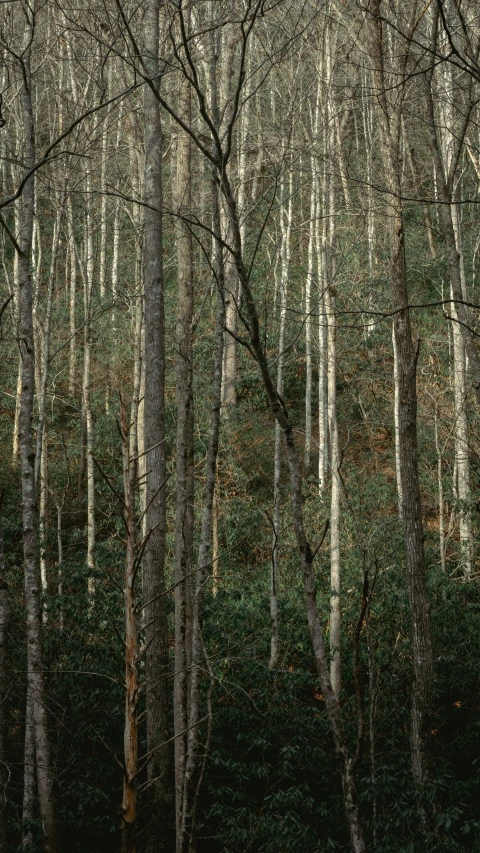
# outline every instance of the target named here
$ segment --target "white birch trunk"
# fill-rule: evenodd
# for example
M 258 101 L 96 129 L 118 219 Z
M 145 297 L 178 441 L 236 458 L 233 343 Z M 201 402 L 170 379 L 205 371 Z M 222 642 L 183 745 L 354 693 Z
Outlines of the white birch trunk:
M 456 481 L 455 486 L 458 508 L 460 551 L 460 563 L 465 576 L 469 576 L 472 570 L 473 542 L 470 501 L 471 502 L 469 456 L 469 432 L 467 414 L 467 388 L 466 384 L 467 366 L 465 341 L 462 326 L 463 317 L 457 303 L 452 301 L 453 373 L 455 421 L 454 440 L 455 447 Z M 458 121 L 454 111 L 453 94 L 453 72 L 447 62 L 437 74 L 437 83 L 441 90 L 443 97 L 439 98 L 440 108 L 440 150 L 445 184 L 451 187 L 452 198 L 455 198 L 458 183 L 452 170 L 455 169 L 456 136 Z M 465 276 L 462 246 L 461 219 L 458 205 L 452 204 L 450 208 L 461 293 L 463 300 L 467 300 L 467 290 Z M 455 296 L 453 282 L 451 277 L 451 299 Z

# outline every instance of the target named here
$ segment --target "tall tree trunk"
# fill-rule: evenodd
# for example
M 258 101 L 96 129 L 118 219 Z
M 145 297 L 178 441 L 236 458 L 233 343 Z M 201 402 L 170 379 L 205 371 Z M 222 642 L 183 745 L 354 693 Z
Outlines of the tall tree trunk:
M 76 294 L 77 272 L 77 252 L 76 248 L 72 204 L 70 194 L 67 199 L 67 215 L 68 265 L 68 271 L 67 276 L 69 295 L 69 332 L 70 336 L 69 349 L 68 386 L 70 395 L 73 397 L 75 393 L 76 365 L 76 350 L 77 346 L 76 335 Z
M 462 281 L 461 258 L 457 241 L 454 213 L 456 175 L 455 170 L 455 149 L 452 157 L 453 167 L 446 156 L 442 156 L 441 131 L 435 113 L 433 97 L 434 71 L 430 69 L 426 74 L 426 89 L 427 117 L 429 128 L 430 142 L 434 158 L 437 193 L 439 203 L 441 224 L 448 253 L 452 297 L 455 301 L 454 306 L 454 322 L 460 329 L 468 361 L 474 389 L 478 403 L 480 404 L 480 358 L 474 338 L 473 325 L 466 305 Z M 455 138 L 455 148 L 464 141 L 469 112 L 465 115 L 453 131 L 449 128 L 449 134 Z M 432 46 L 436 51 L 437 45 L 438 10 L 435 10 L 432 28 Z M 448 117 L 443 117 L 443 122 L 447 125 Z
M 422 510 L 418 467 L 416 370 L 419 344 L 413 341 L 408 304 L 400 158 L 401 126 L 404 93 L 401 84 L 392 94 L 384 70 L 387 61 L 382 32 L 381 0 L 372 0 L 370 7 L 372 18 L 372 55 L 375 63 L 374 82 L 379 107 L 378 111 L 384 176 L 389 191 L 388 204 L 390 239 L 390 274 L 392 309 L 395 313 L 393 321 L 397 361 L 399 402 L 398 423 L 400 470 L 406 553 L 408 591 L 412 622 L 413 681 L 411 715 L 411 750 L 412 770 L 417 796 L 417 802 L 423 825 L 428 831 L 433 826 L 432 804 L 426 798 L 430 772 L 431 752 L 430 748 L 431 712 L 433 680 L 433 658 L 429 616 L 430 606 L 427 590 Z
M 317 258 L 318 293 L 318 425 L 318 485 L 320 498 L 322 498 L 326 484 L 328 465 L 328 430 L 327 425 L 328 403 L 327 367 L 327 340 L 328 320 L 325 305 L 326 282 L 327 282 L 324 258 L 323 228 L 321 224 L 322 211 L 320 201 L 320 196 L 318 192 L 317 199 L 315 246 Z
M 125 576 L 124 581 L 125 623 L 125 708 L 124 731 L 124 774 L 122 808 L 121 853 L 136 853 L 137 793 L 136 789 L 138 768 L 138 711 L 137 628 L 135 585 L 137 564 L 135 522 L 135 466 L 130 451 L 130 431 L 125 400 L 121 394 L 121 421 L 123 480 L 123 516 L 126 534 Z
M 146 477 L 146 529 L 148 540 L 143 561 L 143 592 L 146 653 L 145 657 L 147 752 L 150 756 L 147 766 L 149 823 L 147 834 L 147 853 L 170 853 L 172 846 L 172 788 L 170 776 L 171 761 L 169 747 L 161 747 L 168 739 L 169 698 L 167 678 L 169 670 L 168 637 L 164 573 L 166 524 L 164 388 L 165 376 L 164 297 L 162 244 L 162 130 L 159 104 L 154 91 L 146 85 L 144 102 L 145 122 L 144 225 L 145 363 L 144 430 Z M 155 89 L 159 84 L 159 0 L 149 0 L 144 14 L 144 65 Z
M 48 490 L 47 440 L 45 426 L 46 416 L 47 391 L 49 374 L 51 329 L 53 302 L 57 256 L 60 242 L 60 232 L 63 215 L 63 203 L 57 202 L 58 206 L 54 226 L 51 251 L 50 269 L 47 290 L 47 300 L 43 332 L 43 350 L 41 364 L 40 386 L 38 390 L 38 417 L 36 443 L 35 470 L 35 480 L 37 487 L 37 497 L 39 501 L 39 531 L 40 553 L 40 570 L 42 590 L 45 596 L 48 587 L 46 529 L 47 524 Z M 46 619 L 46 609 L 44 603 L 43 618 Z
M 404 515 L 403 508 L 403 492 L 402 483 L 400 447 L 400 413 L 401 409 L 400 396 L 397 343 L 393 323 L 392 325 L 392 340 L 394 363 L 393 375 L 394 381 L 394 435 L 395 457 L 396 480 L 398 504 L 398 512 L 400 520 L 403 520 Z
M 279 550 L 281 526 L 281 441 L 282 437 L 279 424 L 275 420 L 274 457 L 274 471 L 273 494 L 274 501 L 273 514 L 273 529 L 272 558 L 270 588 L 270 608 L 271 630 L 269 669 L 273 670 L 278 667 L 279 651 L 278 585 L 279 567 Z M 293 172 L 290 167 L 287 189 L 288 199 L 285 204 L 285 180 L 281 185 L 280 208 L 280 224 L 281 230 L 280 259 L 281 267 L 279 295 L 280 301 L 280 320 L 276 385 L 278 395 L 283 396 L 283 376 L 286 322 L 287 314 L 287 298 L 291 243 L 293 196 Z
M 305 473 L 309 472 L 311 460 L 312 420 L 312 334 L 313 326 L 311 313 L 316 224 L 318 182 L 317 177 L 317 160 L 313 153 L 310 159 L 311 175 L 309 234 L 307 256 L 307 273 L 305 291 L 305 359 L 306 375 L 305 398 L 305 443 L 304 466 Z M 317 88 L 313 129 L 313 140 L 317 139 L 318 133 L 320 110 L 321 78 L 319 74 Z
M 7 788 L 9 780 L 9 766 L 7 760 L 7 736 L 8 732 L 7 725 L 8 669 L 8 648 L 7 644 L 8 612 L 8 586 L 6 578 L 6 572 L 3 537 L 3 494 L 0 493 L 0 853 L 7 853 L 7 820 L 8 816 L 7 799 Z
M 200 686 L 201 667 L 205 652 L 203 641 L 203 617 L 205 588 L 210 575 L 206 573 L 211 563 L 213 512 L 221 418 L 223 368 L 224 360 L 225 298 L 225 270 L 223 241 L 226 237 L 222 232 L 220 201 L 216 176 L 212 170 L 211 183 L 212 198 L 211 202 L 213 233 L 213 251 L 212 266 L 215 276 L 216 298 L 215 354 L 211 409 L 210 432 L 206 461 L 206 479 L 202 505 L 201 526 L 193 600 L 191 656 L 191 672 L 189 690 L 187 750 L 184 784 L 181 841 L 188 853 L 196 851 L 196 814 L 199 788 L 208 751 L 208 742 L 202 746 L 203 759 L 200 763 L 199 748 L 200 703 L 201 699 Z M 211 61 L 208 69 L 211 112 L 215 128 L 219 126 L 217 94 L 216 59 L 215 50 L 210 50 Z M 211 12 L 213 21 L 215 13 L 212 3 Z M 211 36 L 211 48 L 213 48 L 213 30 Z M 195 776 L 199 780 L 195 785 Z
M 34 733 L 33 702 L 27 685 L 27 690 L 25 714 L 24 757 L 23 780 L 22 823 L 22 850 L 25 853 L 32 853 L 33 849 L 33 829 L 35 797 L 35 744 Z
M 192 576 L 193 560 L 194 488 L 192 460 L 193 456 L 193 354 L 192 350 L 193 288 L 193 245 L 190 227 L 182 217 L 190 217 L 192 204 L 191 138 L 179 128 L 176 157 L 176 212 L 177 268 L 176 375 L 177 428 L 176 433 L 176 474 L 175 581 L 175 661 L 174 688 L 175 766 L 176 825 L 176 853 L 184 853 L 186 839 L 182 835 L 187 754 L 188 701 L 189 694 L 192 632 Z M 189 83 L 183 76 L 179 86 L 179 112 L 185 122 L 191 124 L 191 100 Z
M 442 110 L 441 127 L 436 120 L 433 99 L 434 75 L 429 71 L 427 93 L 427 111 L 430 128 L 430 140 L 436 166 L 440 213 L 443 233 L 449 256 L 451 297 L 454 301 L 451 312 L 453 323 L 453 372 L 454 384 L 456 487 L 460 533 L 460 563 L 466 576 L 470 576 L 472 569 L 472 551 L 473 541 L 471 525 L 468 422 L 467 418 L 466 359 L 467 354 L 477 398 L 480 402 L 480 360 L 474 340 L 468 309 L 464 303 L 467 298 L 462 249 L 460 216 L 456 200 L 455 149 L 463 138 L 466 126 L 462 117 L 462 128 L 458 127 L 453 115 L 453 105 L 450 100 Z M 452 85 L 451 73 L 445 71 L 445 85 L 450 93 Z
M 23 540 L 26 612 L 27 616 L 27 639 L 28 687 L 33 707 L 33 724 L 37 770 L 38 793 L 43 833 L 43 846 L 45 853 L 57 853 L 58 843 L 53 796 L 53 776 L 50 757 L 50 748 L 45 697 L 39 573 L 38 532 L 38 515 L 35 476 L 35 454 L 32 435 L 33 407 L 35 388 L 35 356 L 32 305 L 32 278 L 30 269 L 35 201 L 34 175 L 26 179 L 22 202 L 22 227 L 18 242 L 20 250 L 18 261 L 20 346 L 22 361 L 22 390 L 19 420 L 19 437 L 22 483 Z M 27 170 L 35 163 L 35 150 L 30 60 L 31 40 L 33 36 L 33 13 L 29 9 L 26 36 L 26 47 L 23 57 L 23 82 L 22 104 L 25 141 L 25 152 L 24 163 Z
M 326 180 L 324 189 L 323 250 L 323 260 L 325 280 L 325 300 L 327 327 L 327 384 L 328 402 L 327 409 L 330 446 L 331 490 L 330 526 L 330 586 L 331 590 L 330 605 L 330 678 L 334 692 L 339 695 L 341 687 L 341 613 L 340 601 L 341 587 L 340 538 L 340 503 L 341 493 L 339 441 L 337 415 L 336 390 L 337 379 L 336 374 L 336 287 L 335 283 L 336 263 L 335 230 L 335 203 L 334 166 L 335 136 L 334 107 L 332 89 L 332 52 L 335 39 L 330 32 L 330 26 L 327 26 L 325 37 L 325 53 L 323 62 L 325 71 L 325 155 Z
M 330 681 L 328 657 L 317 603 L 315 573 L 313 566 L 313 553 L 305 532 L 303 504 L 301 467 L 286 406 L 276 389 L 263 345 L 257 308 L 250 285 L 248 272 L 245 265 L 235 197 L 225 168 L 220 175 L 222 189 L 229 211 L 232 231 L 234 256 L 241 285 L 251 349 L 257 362 L 272 413 L 279 423 L 284 438 L 289 472 L 294 530 L 303 578 L 306 610 L 315 662 L 320 683 L 333 733 L 341 777 L 345 810 L 353 853 L 362 853 L 366 850 L 360 818 L 355 776 L 356 772 L 355 762 L 349 752 L 343 722 L 340 704 Z
M 87 556 L 86 561 L 88 576 L 88 595 L 93 601 L 96 585 L 94 576 L 95 564 L 95 492 L 94 445 L 94 437 L 93 416 L 91 402 L 91 347 L 92 331 L 91 327 L 94 269 L 93 216 L 93 201 L 90 169 L 86 172 L 86 196 L 84 280 L 84 357 L 82 387 L 82 409 L 85 446 L 85 461 L 87 484 Z

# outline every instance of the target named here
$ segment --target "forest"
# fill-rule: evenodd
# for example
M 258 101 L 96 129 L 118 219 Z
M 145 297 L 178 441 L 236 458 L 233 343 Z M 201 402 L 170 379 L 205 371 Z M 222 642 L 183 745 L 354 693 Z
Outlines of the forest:
M 480 852 L 480 250 L 480 7 L 473 0 L 31 0 L 3 0 L 0 11 L 0 853 L 444 853 Z

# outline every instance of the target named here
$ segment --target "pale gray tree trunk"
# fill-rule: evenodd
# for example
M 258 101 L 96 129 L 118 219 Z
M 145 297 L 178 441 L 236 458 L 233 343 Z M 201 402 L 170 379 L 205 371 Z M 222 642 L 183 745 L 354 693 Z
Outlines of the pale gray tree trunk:
M 327 391 L 328 401 L 327 410 L 330 451 L 331 486 L 330 531 L 330 678 L 334 692 L 339 695 L 341 687 L 341 619 L 340 505 L 341 494 L 340 459 L 336 395 L 337 378 L 336 373 L 336 286 L 335 207 L 336 203 L 334 179 L 335 147 L 335 134 L 332 69 L 333 55 L 335 48 L 335 33 L 331 33 L 331 27 L 327 24 L 323 61 L 325 84 L 325 139 L 324 137 L 326 178 L 324 190 L 323 247 L 323 259 L 325 290 L 324 295 L 327 325 Z
M 366 177 L 367 181 L 366 194 L 366 203 L 367 207 L 366 216 L 368 276 L 368 295 L 367 304 L 369 313 L 374 309 L 375 302 L 374 298 L 377 260 L 376 253 L 376 244 L 375 213 L 373 187 L 373 155 L 375 142 L 374 135 L 374 111 L 371 105 L 371 98 L 364 97 L 362 105 L 362 114 L 366 161 Z M 366 339 L 375 327 L 371 313 L 367 314 L 364 323 L 364 333 Z M 368 84 L 366 79 L 362 84 L 365 90 Z
M 317 259 L 318 293 L 318 417 L 318 485 L 320 499 L 324 493 L 327 479 L 328 463 L 328 426 L 327 422 L 328 406 L 327 361 L 327 333 L 328 325 L 325 307 L 326 280 L 326 272 L 324 258 L 323 226 L 321 217 L 323 213 L 320 200 L 320 193 L 318 193 L 317 202 L 316 225 L 315 243 Z
M 443 452 L 440 441 L 439 428 L 439 408 L 437 396 L 427 390 L 428 395 L 432 401 L 434 409 L 434 439 L 437 458 L 437 492 L 438 496 L 439 542 L 440 564 L 443 572 L 446 572 L 446 543 L 445 520 L 444 492 L 443 487 Z
M 480 358 L 475 341 L 472 320 L 465 302 L 464 290 L 462 286 L 462 264 L 457 239 L 454 210 L 456 185 L 457 181 L 456 168 L 459 147 L 463 142 L 467 128 L 470 112 L 468 110 L 458 118 L 452 133 L 451 126 L 451 115 L 440 117 L 443 124 L 443 152 L 442 148 L 442 130 L 436 117 L 433 97 L 434 75 L 431 68 L 426 74 L 427 84 L 426 88 L 427 116 L 431 146 L 434 158 L 439 212 L 444 238 L 448 253 L 452 297 L 455 301 L 454 325 L 458 326 L 462 336 L 473 386 L 478 403 L 480 403 Z M 432 47 L 437 51 L 438 8 L 433 10 L 432 35 Z
M 48 488 L 47 438 L 45 428 L 48 380 L 49 376 L 50 350 L 53 298 L 55 282 L 56 266 L 63 215 L 63 204 L 58 200 L 52 240 L 49 277 L 47 287 L 47 299 L 42 340 L 43 349 L 41 362 L 40 379 L 40 386 L 37 393 L 38 399 L 38 417 L 36 443 L 35 470 L 35 481 L 37 485 L 37 496 L 39 503 L 39 532 L 40 554 L 40 570 L 42 590 L 45 596 L 48 587 L 46 529 L 47 520 Z M 46 607 L 44 603 L 42 618 L 46 619 Z
M 466 128 L 465 117 L 455 120 L 454 107 L 451 98 L 453 83 L 451 69 L 443 69 L 441 82 L 446 92 L 447 102 L 440 111 L 439 119 L 436 118 L 433 100 L 433 89 L 435 82 L 433 71 L 428 73 L 427 106 L 431 144 L 436 166 L 442 228 L 449 255 L 451 297 L 453 301 L 451 312 L 453 323 L 453 381 L 454 385 L 456 488 L 460 534 L 460 561 L 464 574 L 468 577 L 472 570 L 473 547 L 469 458 L 469 433 L 467 416 L 466 359 L 467 355 L 477 397 L 480 401 L 480 360 L 474 339 L 468 309 L 464 303 L 467 297 L 462 250 L 460 214 L 456 203 L 456 164 L 459 143 L 463 140 Z M 436 25 L 434 21 L 432 38 L 436 39 Z

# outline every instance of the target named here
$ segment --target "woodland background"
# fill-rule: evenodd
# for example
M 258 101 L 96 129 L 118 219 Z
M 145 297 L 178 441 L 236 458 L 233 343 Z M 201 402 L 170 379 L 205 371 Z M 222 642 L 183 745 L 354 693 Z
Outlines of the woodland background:
M 0 745 L 0 851 L 175 853 L 316 853 L 339 849 L 391 853 L 480 850 L 480 607 L 478 534 L 480 364 L 478 331 L 480 14 L 473 0 L 392 3 L 385 0 L 177 0 L 46 2 L 3 2 L 0 11 L 1 354 Z

